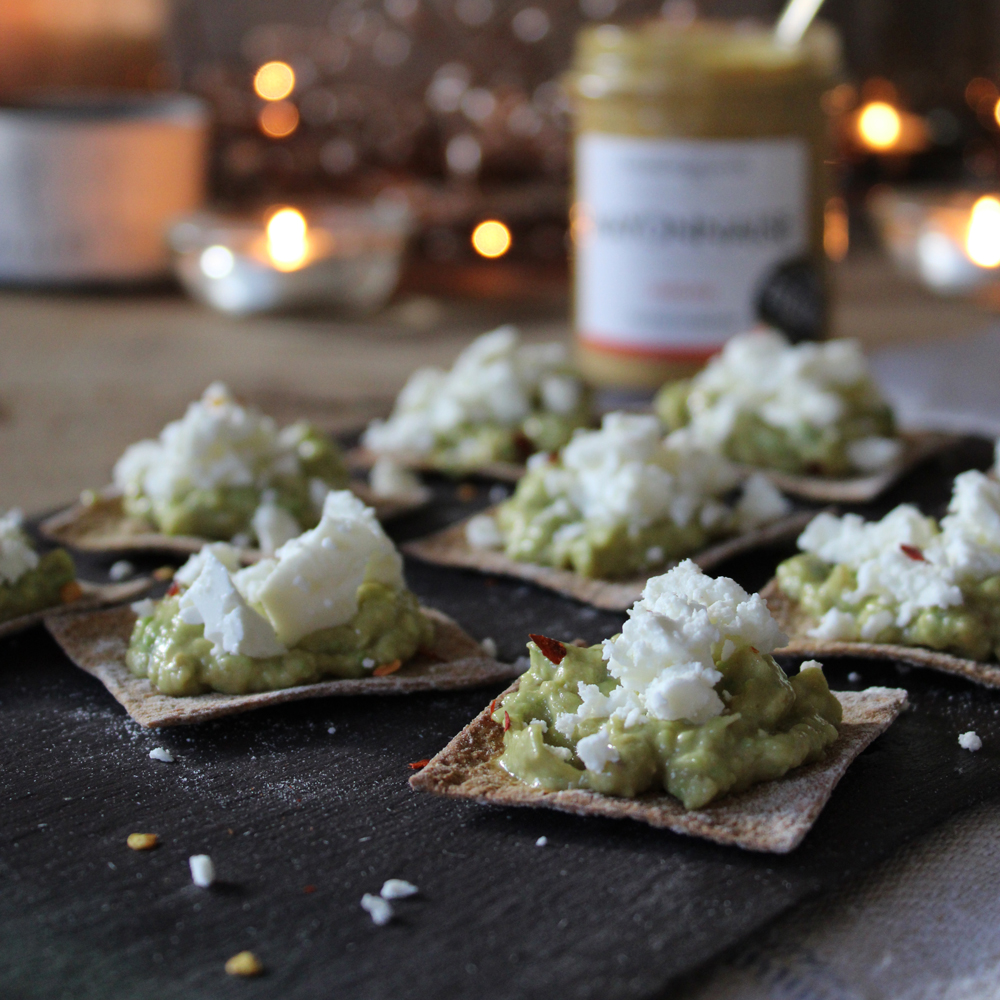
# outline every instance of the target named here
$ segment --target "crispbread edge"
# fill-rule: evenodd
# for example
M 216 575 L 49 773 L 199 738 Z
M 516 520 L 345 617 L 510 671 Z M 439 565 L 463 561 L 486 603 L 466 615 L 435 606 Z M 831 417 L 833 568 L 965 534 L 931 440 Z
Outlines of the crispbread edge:
M 870 476 L 839 479 L 790 473 L 758 467 L 739 466 L 745 472 L 763 472 L 783 493 L 814 501 L 836 503 L 861 503 L 874 500 L 917 464 L 956 440 L 956 436 L 934 432 L 908 432 L 900 435 L 904 443 L 904 450 L 898 461 L 883 471 Z
M 436 464 L 425 455 L 419 453 L 400 451 L 376 453 L 362 446 L 358 446 L 347 453 L 345 457 L 348 465 L 352 469 L 362 471 L 370 469 L 379 458 L 387 458 L 404 467 L 415 471 L 432 472 L 460 477 L 465 476 L 474 476 L 515 483 L 526 473 L 526 466 L 518 463 L 495 461 L 484 463 L 473 468 L 463 469 L 446 468 Z
M 475 570 L 523 579 L 602 609 L 620 611 L 628 610 L 640 596 L 649 576 L 666 571 L 678 561 L 670 562 L 646 575 L 622 581 L 608 581 L 588 578 L 574 572 L 511 559 L 501 552 L 474 548 L 468 544 L 465 531 L 469 518 L 436 533 L 404 544 L 400 547 L 408 554 L 435 564 Z M 794 536 L 815 516 L 815 511 L 797 513 L 767 526 L 724 541 L 692 556 L 693 561 L 704 569 L 708 569 L 735 555 Z M 484 513 L 492 513 L 497 508 L 490 508 Z
M 781 592 L 776 579 L 772 579 L 761 591 L 778 625 L 790 638 L 788 645 L 775 651 L 775 655 L 799 655 L 848 657 L 897 661 L 961 676 L 984 686 L 1000 688 L 1000 665 L 985 663 L 921 647 L 863 642 L 854 642 L 813 639 L 806 633 L 818 623 L 802 611 L 798 604 Z
M 57 605 L 11 619 L 0 623 L 0 637 L 11 635 L 36 625 L 48 618 L 69 614 L 75 614 L 85 610 L 92 610 L 120 603 L 137 597 L 149 589 L 154 582 L 147 576 L 126 582 L 114 584 L 100 584 L 79 580 L 83 594 L 79 599 L 69 604 Z
M 49 540 L 84 551 L 120 552 L 159 551 L 188 555 L 198 552 L 210 539 L 191 536 L 170 536 L 153 531 L 141 520 L 128 517 L 122 508 L 120 491 L 113 487 L 108 487 L 98 493 L 92 504 L 78 502 L 43 521 L 39 526 L 40 533 Z M 377 497 L 365 483 L 353 479 L 348 488 L 364 502 L 374 508 L 379 520 L 387 520 L 423 507 L 431 498 L 431 490 L 423 489 L 405 497 L 389 498 Z M 260 550 L 245 547 L 239 551 L 244 562 L 254 562 L 261 558 Z
M 631 819 L 683 834 L 749 850 L 784 854 L 797 847 L 814 823 L 851 762 L 892 723 L 908 704 L 905 690 L 874 687 L 860 692 L 834 692 L 845 710 L 839 736 L 822 761 L 792 770 L 783 778 L 758 784 L 745 792 L 723 798 L 700 810 L 685 810 L 680 801 L 667 793 L 647 794 L 632 799 L 581 790 L 547 791 L 525 784 L 504 771 L 496 761 L 503 749 L 503 727 L 493 721 L 488 706 L 418 773 L 409 779 L 412 788 L 440 795 L 468 799 L 489 805 L 549 808 L 578 815 Z M 497 705 L 519 686 L 516 680 L 497 700 Z
M 136 615 L 127 607 L 85 614 L 46 619 L 46 626 L 66 654 L 76 665 L 98 679 L 137 722 L 146 727 L 162 727 L 194 723 L 295 700 L 338 695 L 385 695 L 470 688 L 507 681 L 519 674 L 521 668 L 485 656 L 480 645 L 449 617 L 433 609 L 422 608 L 423 613 L 435 623 L 435 644 L 430 654 L 419 654 L 397 671 L 386 676 L 324 681 L 274 691 L 243 695 L 215 693 L 181 697 L 160 694 L 146 679 L 134 677 L 126 666 L 125 656 Z

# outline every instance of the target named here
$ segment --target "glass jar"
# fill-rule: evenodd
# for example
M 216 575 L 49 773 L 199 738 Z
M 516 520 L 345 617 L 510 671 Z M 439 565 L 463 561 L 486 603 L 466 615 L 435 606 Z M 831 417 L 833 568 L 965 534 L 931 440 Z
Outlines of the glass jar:
M 826 186 L 827 126 L 820 99 L 840 68 L 839 39 L 830 27 L 816 24 L 795 48 L 778 47 L 769 29 L 709 20 L 681 27 L 662 20 L 628 27 L 604 25 L 584 29 L 578 36 L 574 66 L 567 79 L 575 112 L 574 201 L 571 211 L 574 266 L 574 322 L 579 363 L 589 381 L 607 387 L 652 387 L 692 373 L 732 335 L 760 321 L 765 296 L 804 279 L 824 302 L 825 279 L 822 234 Z

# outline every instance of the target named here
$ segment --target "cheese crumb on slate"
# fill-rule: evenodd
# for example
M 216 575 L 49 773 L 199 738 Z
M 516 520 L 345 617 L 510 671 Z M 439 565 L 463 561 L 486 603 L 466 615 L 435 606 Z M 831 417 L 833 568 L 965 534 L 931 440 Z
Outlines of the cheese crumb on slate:
M 263 964 L 252 951 L 243 951 L 230 958 L 225 964 L 225 970 L 229 975 L 250 977 L 261 974 L 264 970 Z
M 964 749 L 974 752 L 979 751 L 982 747 L 982 739 L 973 731 L 969 731 L 959 735 L 958 739 L 959 745 Z
M 853 671 L 848 674 L 848 681 L 851 683 L 860 683 L 862 680 L 862 675 L 855 671 Z
M 362 897 L 360 905 L 365 911 L 369 913 L 374 924 L 378 926 L 382 926 L 388 923 L 393 917 L 393 909 L 390 903 L 382 897 L 367 893 Z
M 380 893 L 381 899 L 388 900 L 403 899 L 417 894 L 419 891 L 417 887 L 408 881 L 400 879 L 389 879 L 383 885 Z
M 157 834 L 149 833 L 133 833 L 127 836 L 127 846 L 131 849 L 138 851 L 153 849 L 158 846 L 159 839 Z
M 540 847 L 545 847 L 548 843 L 547 837 L 541 836 L 535 841 L 535 846 Z
M 121 581 L 132 575 L 135 571 L 134 565 L 127 560 L 119 560 L 112 564 L 109 570 L 109 578 L 116 582 Z
M 495 640 L 490 637 L 485 637 L 480 644 L 484 653 L 491 658 L 495 658 L 497 655 L 497 646 Z
M 198 887 L 207 888 L 215 882 L 215 868 L 210 856 L 202 854 L 189 857 L 189 866 L 193 883 Z
M 172 763 L 175 759 L 172 753 L 167 748 L 161 747 L 157 747 L 149 750 L 149 755 L 150 759 L 168 763 Z

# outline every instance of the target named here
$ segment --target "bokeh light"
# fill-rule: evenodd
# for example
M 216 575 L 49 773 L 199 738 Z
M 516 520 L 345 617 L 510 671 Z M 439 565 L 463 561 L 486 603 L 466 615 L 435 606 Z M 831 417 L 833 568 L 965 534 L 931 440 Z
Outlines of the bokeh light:
M 264 64 L 258 69 L 254 79 L 254 89 L 258 96 L 267 101 L 281 101 L 288 97 L 295 88 L 295 74 L 291 66 L 281 61 L 272 61 Z
M 880 101 L 874 101 L 867 104 L 862 110 L 858 119 L 858 129 L 861 137 L 865 144 L 874 150 L 883 151 L 891 149 L 898 141 L 902 127 L 902 122 L 898 111 L 890 104 Z
M 831 261 L 838 262 L 846 257 L 849 247 L 849 224 L 845 199 L 838 197 L 832 197 L 827 200 L 824 209 L 823 245 L 826 255 Z
M 495 220 L 487 220 L 476 226 L 471 237 L 472 246 L 481 256 L 492 259 L 502 256 L 510 249 L 512 242 L 510 230 L 502 222 Z
M 993 268 L 1000 266 L 1000 200 L 992 196 L 983 196 L 973 206 L 966 238 L 966 252 L 969 258 L 980 267 Z
M 258 117 L 258 123 L 261 130 L 264 134 L 272 138 L 284 138 L 291 134 L 297 129 L 299 122 L 299 113 L 295 105 L 287 101 L 280 101 L 266 104 L 261 110 Z
M 282 271 L 292 271 L 300 267 L 306 259 L 308 252 L 308 226 L 302 213 L 292 208 L 283 208 L 273 214 L 267 224 L 267 252 L 275 267 Z
M 208 247 L 203 250 L 199 258 L 199 267 L 206 277 L 217 280 L 226 277 L 233 271 L 235 262 L 234 256 L 230 250 L 224 246 L 216 244 Z

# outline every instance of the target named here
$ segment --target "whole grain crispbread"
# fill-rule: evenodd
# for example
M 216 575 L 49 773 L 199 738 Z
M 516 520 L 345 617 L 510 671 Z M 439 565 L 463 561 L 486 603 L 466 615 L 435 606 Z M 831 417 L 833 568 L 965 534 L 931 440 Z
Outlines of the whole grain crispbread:
M 807 655 L 821 658 L 835 656 L 896 661 L 958 675 L 985 686 L 1000 688 L 1000 664 L 985 663 L 933 650 L 925 647 L 818 639 L 810 637 L 808 632 L 819 623 L 803 611 L 799 605 L 780 590 L 776 579 L 772 579 L 761 591 L 773 616 L 782 630 L 789 636 L 789 643 L 781 649 L 775 651 L 775 655 Z
M 785 494 L 813 501 L 835 503 L 861 503 L 874 500 L 890 487 L 903 475 L 922 461 L 958 440 L 954 435 L 932 432 L 910 432 L 899 435 L 905 447 L 898 460 L 882 471 L 868 476 L 837 479 L 825 476 L 798 474 L 756 467 L 740 466 L 746 472 L 762 472 Z
M 340 695 L 384 695 L 469 688 L 497 683 L 517 676 L 523 668 L 500 662 L 483 654 L 482 647 L 449 617 L 433 609 L 421 609 L 435 626 L 435 641 L 393 673 L 384 676 L 322 681 L 273 691 L 242 695 L 215 693 L 178 697 L 160 694 L 147 679 L 134 677 L 124 660 L 137 615 L 126 607 L 86 614 L 46 618 L 46 626 L 68 657 L 78 666 L 98 679 L 137 722 L 151 728 L 195 723 L 294 700 Z
M 193 536 L 170 536 L 158 532 L 142 519 L 129 517 L 123 509 L 121 493 L 113 487 L 108 487 L 96 494 L 92 503 L 79 502 L 43 521 L 39 526 L 40 533 L 48 539 L 80 550 L 110 552 L 160 551 L 188 555 L 198 552 L 209 539 Z M 366 483 L 356 479 L 350 483 L 350 490 L 368 505 L 374 508 L 379 519 L 384 521 L 419 508 L 429 502 L 431 494 L 427 489 L 404 497 L 384 498 L 375 496 Z M 253 562 L 261 558 L 260 550 L 253 548 L 240 549 L 244 562 Z
M 503 727 L 493 721 L 488 706 L 418 773 L 409 779 L 413 789 L 492 805 L 549 808 L 578 815 L 632 819 L 672 831 L 754 851 L 786 853 L 796 848 L 811 828 L 851 762 L 892 723 L 908 704 L 905 690 L 875 687 L 859 692 L 834 692 L 844 710 L 839 736 L 822 761 L 793 770 L 780 779 L 763 782 L 740 794 L 728 795 L 699 810 L 686 810 L 678 799 L 664 792 L 625 798 L 581 790 L 549 791 L 527 785 L 504 770 L 497 762 L 503 748 Z M 517 680 L 496 701 L 497 705 L 518 688 Z
M 640 596 L 649 576 L 665 572 L 677 563 L 676 559 L 646 574 L 619 581 L 592 579 L 574 572 L 511 559 L 499 551 L 473 548 L 467 541 L 466 532 L 467 519 L 437 533 L 402 545 L 402 550 L 408 554 L 435 564 L 477 570 L 482 572 L 517 577 L 602 609 L 621 611 L 628 610 Z M 692 560 L 705 570 L 719 564 L 729 557 L 796 536 L 814 516 L 816 512 L 799 512 L 767 526 L 721 542 L 693 555 Z
M 416 471 L 435 472 L 456 476 L 475 476 L 512 483 L 516 482 L 524 475 L 526 468 L 525 464 L 501 461 L 486 462 L 473 468 L 464 469 L 455 469 L 443 467 L 424 454 L 413 452 L 400 451 L 376 453 L 365 447 L 359 446 L 349 451 L 344 458 L 352 470 L 365 471 L 371 468 L 379 458 L 388 458 L 402 467 Z
M 112 584 L 99 584 L 80 580 L 81 596 L 70 603 L 47 608 L 0 622 L 0 637 L 10 635 L 24 630 L 42 622 L 48 618 L 111 606 L 134 599 L 149 589 L 154 581 L 149 577 L 142 577 L 127 582 Z

